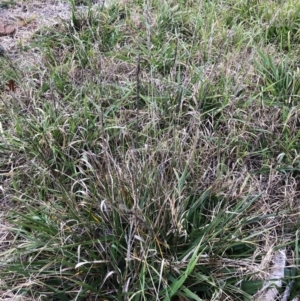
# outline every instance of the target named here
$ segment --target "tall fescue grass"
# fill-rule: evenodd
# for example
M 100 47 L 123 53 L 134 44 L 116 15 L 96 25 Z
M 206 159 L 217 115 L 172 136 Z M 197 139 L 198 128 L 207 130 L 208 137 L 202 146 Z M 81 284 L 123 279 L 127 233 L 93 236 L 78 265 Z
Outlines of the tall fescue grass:
M 25 69 L 18 68 L 18 63 L 1 57 L 0 79 L 3 84 L 0 108 L 0 193 L 3 209 L 3 227 L 10 232 L 1 243 L 1 297 L 22 295 L 31 300 L 250 300 L 261 287 L 269 269 L 267 258 L 278 249 L 286 249 L 288 255 L 285 284 L 294 279 L 292 295 L 298 295 L 299 165 L 299 43 L 300 1 L 222 1 L 138 0 L 114 2 L 107 6 L 72 0 L 70 19 L 50 28 L 41 28 L 32 38 L 30 46 L 41 53 L 42 61 Z M 17 82 L 17 91 L 5 92 L 5 83 L 12 78 Z M 80 9 L 79 4 L 87 5 L 86 10 Z

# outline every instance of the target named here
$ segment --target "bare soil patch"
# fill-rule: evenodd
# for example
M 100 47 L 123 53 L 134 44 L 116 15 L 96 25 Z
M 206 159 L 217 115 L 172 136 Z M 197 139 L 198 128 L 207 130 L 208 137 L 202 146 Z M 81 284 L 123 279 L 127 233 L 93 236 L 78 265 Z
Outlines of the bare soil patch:
M 69 18 L 71 13 L 71 6 L 69 1 L 57 0 L 38 0 L 36 1 L 18 1 L 19 4 L 11 5 L 0 8 L 0 46 L 5 50 L 8 55 L 12 56 L 12 58 L 17 59 L 19 46 L 25 46 L 36 31 L 45 26 L 51 26 Z M 94 5 L 101 5 L 105 2 L 102 0 L 94 1 Z M 78 10 L 82 10 L 87 9 L 87 6 L 78 6 Z
M 23 46 L 27 44 L 29 39 L 31 38 L 35 31 L 44 26 L 50 26 L 56 23 L 61 19 L 65 19 L 69 17 L 71 8 L 69 3 L 64 1 L 53 1 L 34 1 L 26 2 L 20 1 L 17 5 L 12 5 L 8 8 L 0 8 L 0 44 L 9 55 L 17 55 L 18 49 L 17 45 Z

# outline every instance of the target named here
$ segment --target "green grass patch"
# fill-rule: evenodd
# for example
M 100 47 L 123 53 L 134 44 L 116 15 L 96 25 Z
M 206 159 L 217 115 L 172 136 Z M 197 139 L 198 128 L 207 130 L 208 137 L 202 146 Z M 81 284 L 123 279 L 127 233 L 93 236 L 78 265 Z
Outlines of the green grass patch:
M 290 2 L 279 7 L 274 1 L 218 1 L 203 3 L 196 1 L 135 1 L 93 6 L 92 1 L 71 1 L 71 17 L 50 28 L 42 28 L 35 33 L 26 49 L 29 54 L 32 46 L 40 56 L 40 61 L 25 68 L 1 56 L 0 133 L 0 196 L 7 204 L 4 210 L 10 233 L 1 250 L 1 291 L 38 300 L 180 300 L 252 300 L 265 283 L 268 268 L 272 268 L 271 254 L 284 248 L 287 253 L 284 281 L 278 296 L 291 284 L 293 297 L 297 295 L 299 209 L 298 205 L 299 157 L 299 76 L 297 53 L 297 12 L 292 11 Z M 6 91 L 7 82 L 12 79 L 16 82 L 16 91 Z M 287 17 L 286 30 L 281 27 Z

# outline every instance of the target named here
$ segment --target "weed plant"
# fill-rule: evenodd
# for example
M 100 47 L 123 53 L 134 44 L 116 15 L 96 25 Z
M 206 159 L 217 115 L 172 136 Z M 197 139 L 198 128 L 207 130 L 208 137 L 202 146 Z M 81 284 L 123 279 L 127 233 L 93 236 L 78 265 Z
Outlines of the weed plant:
M 33 300 L 180 300 L 253 300 L 253 295 L 262 287 L 268 267 L 263 260 L 278 249 L 286 249 L 288 255 L 285 284 L 293 280 L 292 297 L 298 295 L 299 175 L 299 63 L 297 46 L 299 42 L 299 1 L 288 1 L 283 5 L 277 5 L 277 1 L 217 1 L 133 0 L 103 5 L 93 5 L 84 1 L 70 1 L 72 12 L 70 19 L 50 28 L 43 28 L 33 36 L 30 45 L 41 52 L 42 61 L 25 69 L 14 69 L 1 57 L 0 77 L 2 84 L 0 110 L 0 195 L 4 213 L 2 222 L 10 232 L 1 243 L 1 290 L 4 297 L 9 293 Z M 6 92 L 5 83 L 14 74 L 17 90 Z M 88 5 L 86 10 L 79 9 L 79 5 Z M 282 27 L 287 16 L 290 22 Z

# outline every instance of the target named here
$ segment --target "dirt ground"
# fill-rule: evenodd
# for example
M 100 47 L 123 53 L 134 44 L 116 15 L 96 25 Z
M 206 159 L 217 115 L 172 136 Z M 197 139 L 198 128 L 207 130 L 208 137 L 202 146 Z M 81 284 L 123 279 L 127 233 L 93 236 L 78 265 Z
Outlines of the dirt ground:
M 8 1 L 0 3 L 0 46 L 10 58 L 16 60 L 20 57 L 18 53 L 21 46 L 26 46 L 26 45 L 34 33 L 42 27 L 47 26 L 51 26 L 61 21 L 70 17 L 71 11 L 71 3 L 67 0 L 38 0 L 26 1 L 12 1 L 18 4 L 9 4 L 3 5 L 3 3 L 11 3 Z M 111 1 L 105 0 L 93 0 L 93 6 L 107 5 Z M 30 54 L 20 62 L 22 65 L 30 60 Z M 78 6 L 76 9 L 81 10 L 87 9 L 87 6 Z
M 15 5 L 11 5 L 0 8 L 0 44 L 11 58 L 15 58 L 18 54 L 18 45 L 22 46 L 26 45 L 36 30 L 44 26 L 50 26 L 56 23 L 61 19 L 65 19 L 69 17 L 71 8 L 69 2 L 58 0 L 49 0 L 45 1 L 20 1 Z

